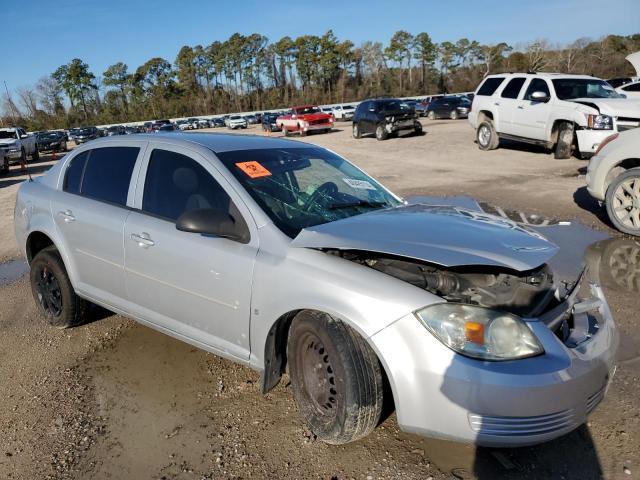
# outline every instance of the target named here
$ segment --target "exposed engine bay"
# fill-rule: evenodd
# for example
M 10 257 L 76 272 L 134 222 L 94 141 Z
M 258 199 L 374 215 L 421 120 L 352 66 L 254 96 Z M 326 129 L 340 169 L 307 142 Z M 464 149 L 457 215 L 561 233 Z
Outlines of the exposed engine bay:
M 556 290 L 552 274 L 547 264 L 526 273 L 492 267 L 474 266 L 447 268 L 401 257 L 384 256 L 370 252 L 362 252 L 338 250 L 326 250 L 326 252 L 360 264 L 387 274 L 437 295 L 448 301 L 476 305 L 509 312 L 526 317 L 535 317 L 557 303 L 555 294 Z

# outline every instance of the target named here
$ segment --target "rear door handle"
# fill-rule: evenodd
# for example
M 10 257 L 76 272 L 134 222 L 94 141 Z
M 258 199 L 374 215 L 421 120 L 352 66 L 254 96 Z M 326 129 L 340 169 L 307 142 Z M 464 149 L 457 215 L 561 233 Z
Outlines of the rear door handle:
M 152 241 L 149 234 L 145 232 L 139 234 L 131 233 L 130 239 L 137 243 L 139 247 L 143 248 L 147 248 L 156 244 Z
M 66 211 L 62 211 L 58 212 L 58 215 L 63 218 L 63 219 L 65 223 L 69 223 L 75 221 L 75 216 L 74 216 L 72 211 L 70 210 L 64 210 Z
M 494 105 L 496 106 L 500 106 L 500 103 L 499 102 L 495 102 Z
M 524 109 L 524 106 L 520 105 L 516 107 L 518 108 L 516 109 L 522 109 L 520 110 Z

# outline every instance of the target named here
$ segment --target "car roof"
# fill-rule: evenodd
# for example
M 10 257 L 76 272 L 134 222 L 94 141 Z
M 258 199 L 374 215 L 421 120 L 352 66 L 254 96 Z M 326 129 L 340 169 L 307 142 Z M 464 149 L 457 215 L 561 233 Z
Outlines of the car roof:
M 564 78 L 587 79 L 593 79 L 600 80 L 599 78 L 587 75 L 569 74 L 550 72 L 509 72 L 507 73 L 501 73 L 488 75 L 486 78 L 495 77 L 511 77 L 516 76 L 520 77 L 525 76 L 529 77 L 551 79 Z
M 246 135 L 215 133 L 179 133 L 164 134 L 160 133 L 152 134 L 140 134 L 135 137 L 139 139 L 154 140 L 162 139 L 163 142 L 172 143 L 185 146 L 194 145 L 200 145 L 216 153 L 244 150 L 275 149 L 276 148 L 317 148 L 317 146 L 298 141 L 275 137 L 266 137 L 258 135 Z M 90 146 L 97 145 L 106 146 L 110 144 L 116 144 L 125 141 L 117 137 L 105 137 L 91 141 L 88 145 Z

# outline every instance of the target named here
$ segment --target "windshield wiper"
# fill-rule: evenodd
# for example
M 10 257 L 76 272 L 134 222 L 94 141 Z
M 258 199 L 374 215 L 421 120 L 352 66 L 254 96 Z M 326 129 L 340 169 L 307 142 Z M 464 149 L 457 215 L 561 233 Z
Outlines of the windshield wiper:
M 367 207 L 380 207 L 387 206 L 387 202 L 375 202 L 360 200 L 360 201 L 340 203 L 336 204 L 331 204 L 328 208 L 331 210 L 347 208 L 360 206 Z

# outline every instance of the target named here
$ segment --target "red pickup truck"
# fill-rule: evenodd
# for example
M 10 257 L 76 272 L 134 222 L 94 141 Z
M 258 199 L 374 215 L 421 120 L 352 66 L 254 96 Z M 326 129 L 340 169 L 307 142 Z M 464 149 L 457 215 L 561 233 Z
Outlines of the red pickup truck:
M 293 132 L 299 132 L 302 137 L 312 131 L 320 131 L 326 133 L 330 131 L 333 127 L 334 120 L 333 115 L 322 112 L 317 106 L 311 105 L 305 105 L 303 106 L 294 106 L 287 114 L 277 117 L 276 122 L 277 126 L 281 128 L 285 136 Z

